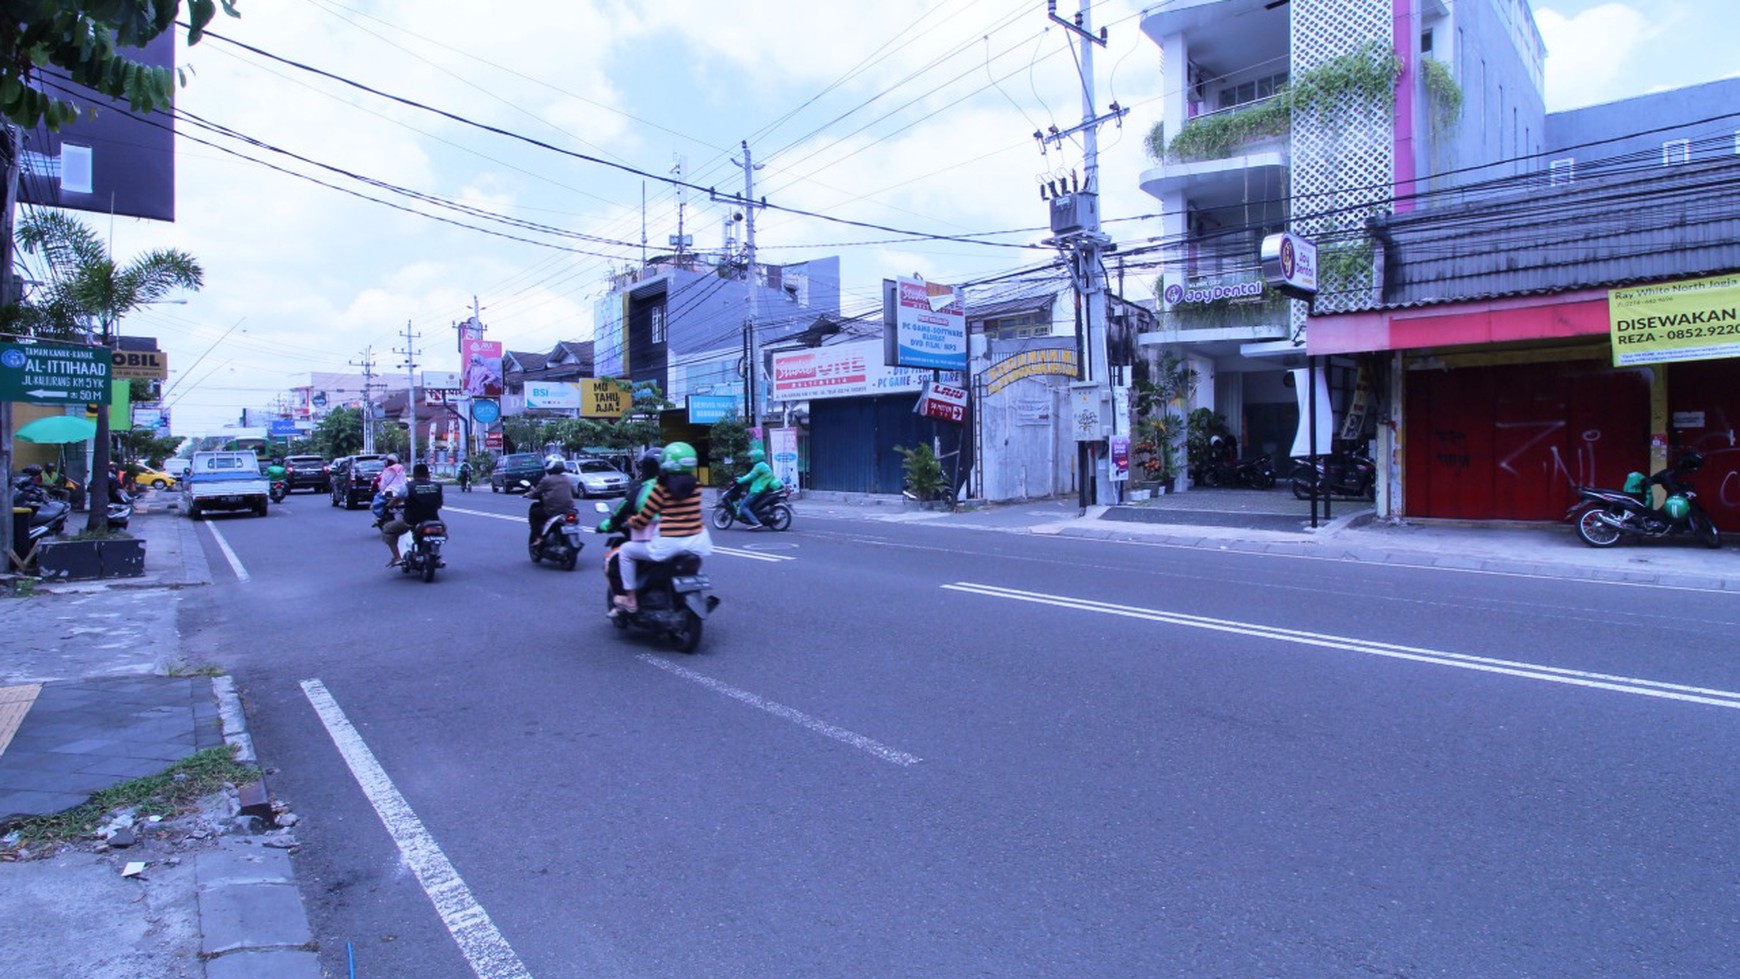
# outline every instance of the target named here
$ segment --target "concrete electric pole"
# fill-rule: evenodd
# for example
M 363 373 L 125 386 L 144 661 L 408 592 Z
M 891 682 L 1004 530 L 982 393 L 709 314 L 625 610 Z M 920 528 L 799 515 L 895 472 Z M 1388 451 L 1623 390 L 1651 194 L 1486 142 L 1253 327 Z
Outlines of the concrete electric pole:
M 414 341 L 421 338 L 421 334 L 413 334 L 412 329 L 412 322 L 408 320 L 405 329 L 405 337 L 406 347 L 402 349 L 395 348 L 394 352 L 404 355 L 406 360 L 400 365 L 407 370 L 407 386 L 408 446 L 407 461 L 414 465 L 418 457 L 416 435 L 417 419 L 415 393 L 416 389 L 416 355 L 421 352 L 414 347 Z
M 1086 391 L 1100 407 L 1094 414 L 1111 419 L 1109 434 L 1117 436 L 1123 423 L 1114 410 L 1106 329 L 1106 286 L 1103 259 L 1112 249 L 1111 239 L 1100 230 L 1097 129 L 1107 121 L 1120 122 L 1128 110 L 1112 104 L 1110 113 L 1098 115 L 1095 108 L 1094 47 L 1108 43 L 1104 28 L 1096 35 L 1091 28 L 1091 0 L 1083 0 L 1073 22 L 1058 17 L 1056 0 L 1049 0 L 1048 17 L 1077 35 L 1083 92 L 1083 118 L 1081 124 L 1068 130 L 1034 133 L 1040 144 L 1053 143 L 1061 150 L 1064 140 L 1080 132 L 1083 138 L 1084 180 L 1077 186 L 1051 187 L 1050 199 L 1053 242 L 1067 261 L 1082 310 L 1084 325 L 1078 344 L 1078 391 Z M 1110 501 L 1113 497 L 1108 444 L 1103 470 L 1095 458 L 1102 436 L 1078 440 L 1079 499 L 1083 512 L 1092 500 Z

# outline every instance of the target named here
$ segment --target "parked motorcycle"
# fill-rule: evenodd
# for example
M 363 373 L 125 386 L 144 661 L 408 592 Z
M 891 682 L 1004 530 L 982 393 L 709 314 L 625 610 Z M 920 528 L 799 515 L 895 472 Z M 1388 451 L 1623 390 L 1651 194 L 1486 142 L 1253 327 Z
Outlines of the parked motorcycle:
M 771 492 L 757 507 L 755 515 L 761 526 L 777 531 L 788 530 L 794 514 L 790 505 L 791 492 L 787 487 Z M 720 530 L 729 529 L 738 519 L 738 508 L 745 492 L 744 486 L 733 483 L 716 501 L 711 511 L 710 520 L 713 527 Z
M 1266 454 L 1241 460 L 1236 457 L 1236 444 L 1234 440 L 1216 435 L 1210 441 L 1215 454 L 1214 459 L 1192 471 L 1189 476 L 1194 484 L 1206 487 L 1248 487 L 1266 489 L 1275 486 L 1276 479 L 1270 457 Z
M 25 555 L 41 540 L 53 538 L 63 531 L 72 511 L 69 503 L 50 494 L 34 483 L 32 474 L 14 478 L 14 506 L 31 510 L 27 541 L 15 542 L 14 546 L 18 554 Z
M 634 628 L 663 635 L 682 653 L 694 653 L 700 644 L 704 623 L 721 601 L 711 593 L 710 579 L 702 571 L 702 558 L 684 552 L 665 562 L 638 561 L 637 611 L 616 610 L 610 619 L 619 630 Z M 613 551 L 627 540 L 627 535 L 612 533 L 607 540 L 607 552 Z M 607 577 L 605 603 L 607 611 L 615 608 Z M 612 509 L 602 501 L 594 505 L 601 515 L 608 516 Z
M 126 530 L 133 511 L 134 499 L 132 495 L 112 483 L 109 490 L 109 502 L 106 508 L 105 518 L 107 527 L 114 530 Z
M 1687 452 L 1674 466 L 1659 472 L 1646 481 L 1640 472 L 1631 473 L 1623 490 L 1577 487 L 1579 499 L 1567 513 L 1565 519 L 1574 522 L 1579 537 L 1589 546 L 1600 548 L 1615 546 L 1628 536 L 1643 539 L 1660 539 L 1687 533 L 1709 548 L 1721 547 L 1721 536 L 1713 521 L 1697 502 L 1697 493 L 1684 478 L 1702 467 L 1703 457 L 1695 452 Z M 1659 511 L 1650 505 L 1653 485 L 1661 485 L 1668 494 Z
M 424 582 L 431 583 L 435 580 L 435 571 L 446 566 L 441 556 L 441 549 L 448 539 L 444 522 L 439 520 L 426 520 L 418 523 L 400 537 L 401 573 L 421 576 Z
M 1335 496 L 1376 500 L 1377 466 L 1363 447 L 1357 447 L 1347 452 L 1318 458 L 1314 464 L 1309 458 L 1296 459 L 1291 478 L 1291 489 L 1296 499 L 1327 498 Z

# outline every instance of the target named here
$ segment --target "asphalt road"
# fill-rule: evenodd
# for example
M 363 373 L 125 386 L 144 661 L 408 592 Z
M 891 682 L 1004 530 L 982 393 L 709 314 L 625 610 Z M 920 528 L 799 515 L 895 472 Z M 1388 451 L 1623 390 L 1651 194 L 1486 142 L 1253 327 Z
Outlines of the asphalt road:
M 190 657 L 234 672 L 274 791 L 303 817 L 298 872 L 329 974 L 368 976 L 1521 976 L 1725 975 L 1740 951 L 1740 853 L 1734 838 L 1740 720 L 1739 602 L 1733 595 L 959 530 L 863 520 L 804 519 L 788 534 L 718 532 L 709 570 L 723 600 L 695 657 L 606 623 L 594 539 L 573 574 L 528 562 L 519 497 L 449 494 L 450 566 L 432 586 L 391 571 L 367 516 L 300 493 L 265 519 L 213 519 L 209 556 L 220 582 L 182 621 Z

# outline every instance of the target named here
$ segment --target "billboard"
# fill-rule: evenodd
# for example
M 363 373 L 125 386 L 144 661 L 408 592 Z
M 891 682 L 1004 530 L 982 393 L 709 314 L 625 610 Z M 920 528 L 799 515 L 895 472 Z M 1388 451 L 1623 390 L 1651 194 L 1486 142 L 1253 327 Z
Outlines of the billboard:
M 502 365 L 502 346 L 501 342 L 466 339 L 461 342 L 463 387 L 467 396 L 498 398 L 503 394 Z
M 574 382 L 526 382 L 524 386 L 525 404 L 528 409 L 578 410 L 581 406 L 581 394 L 580 385 Z
M 967 343 L 964 292 L 955 286 L 927 282 L 916 277 L 885 280 L 884 337 L 884 362 L 891 366 L 961 371 L 967 367 Z
M 1740 275 L 1725 275 L 1629 288 L 1609 290 L 1610 334 L 1614 366 L 1619 366 L 1740 357 Z
M 891 367 L 882 362 L 881 341 L 873 339 L 818 348 L 780 352 L 773 354 L 773 377 L 769 397 L 772 401 L 887 394 L 919 391 L 931 376 L 929 371 Z
M 18 202 L 170 221 L 175 219 L 174 118 L 167 111 L 135 116 L 124 101 L 114 101 L 68 79 L 59 69 L 43 68 L 44 93 L 79 105 L 80 117 L 53 132 L 42 126 L 21 132 Z M 174 69 L 175 31 L 169 29 L 139 49 L 121 49 L 122 54 L 150 68 Z

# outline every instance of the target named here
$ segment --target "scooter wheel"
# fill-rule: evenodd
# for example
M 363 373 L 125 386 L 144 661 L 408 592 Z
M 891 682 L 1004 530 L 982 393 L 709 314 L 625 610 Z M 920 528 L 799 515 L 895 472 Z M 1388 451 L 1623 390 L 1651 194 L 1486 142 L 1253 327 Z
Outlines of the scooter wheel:
M 1694 535 L 1700 543 L 1709 548 L 1716 549 L 1722 546 L 1721 535 L 1711 518 L 1705 513 L 1700 510 L 1692 513 L 1689 518 L 1689 525 Z
M 684 608 L 682 616 L 682 625 L 671 631 L 670 636 L 674 646 L 682 653 L 693 654 L 700 644 L 703 630 L 703 620 L 692 611 Z
M 775 531 L 783 531 L 788 530 L 792 522 L 792 512 L 789 506 L 782 504 L 777 504 L 767 513 L 766 525 Z
M 711 511 L 710 520 L 713 529 L 724 530 L 729 529 L 733 524 L 735 519 L 729 508 L 722 504 L 716 504 Z
M 578 552 L 570 552 L 567 556 L 562 559 L 561 564 L 562 569 L 570 572 L 574 571 L 577 565 Z
M 1591 507 L 1582 512 L 1577 521 L 1578 536 L 1590 547 L 1605 548 L 1617 545 L 1623 536 L 1620 530 L 1601 519 L 1605 512 L 1601 507 Z

